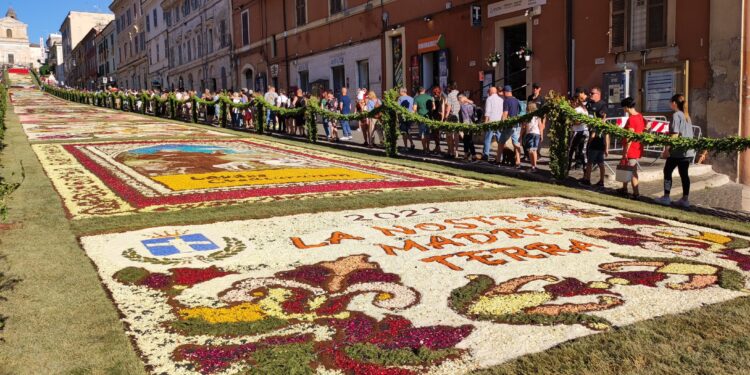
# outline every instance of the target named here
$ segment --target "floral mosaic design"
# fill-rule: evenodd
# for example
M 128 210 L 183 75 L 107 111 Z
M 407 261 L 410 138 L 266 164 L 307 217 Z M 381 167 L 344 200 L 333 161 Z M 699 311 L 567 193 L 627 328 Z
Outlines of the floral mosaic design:
M 350 373 L 410 374 L 420 372 L 420 365 L 436 365 L 449 359 L 462 357 L 467 351 L 455 347 L 474 330 L 470 325 L 455 327 L 444 326 L 414 327 L 412 322 L 397 315 L 388 314 L 379 320 L 347 308 L 356 296 L 365 296 L 374 305 L 392 313 L 408 308 L 419 302 L 419 292 L 401 284 L 398 275 L 383 272 L 376 263 L 369 262 L 367 255 L 355 255 L 275 273 L 272 277 L 241 279 L 218 293 L 220 306 L 208 306 L 190 303 L 188 298 L 179 298 L 193 288 L 211 280 L 235 274 L 215 267 L 200 269 L 181 268 L 170 269 L 168 273 L 153 273 L 141 268 L 130 267 L 116 272 L 113 279 L 132 287 L 152 290 L 165 296 L 174 313 L 173 319 L 162 323 L 167 329 L 186 336 L 202 335 L 228 337 L 251 336 L 263 338 L 244 344 L 218 345 L 185 344 L 175 348 L 171 356 L 177 363 L 205 374 L 215 373 L 231 368 L 249 368 L 262 373 L 311 373 L 316 369 L 340 370 Z M 315 325 L 321 327 L 320 335 L 295 331 L 301 325 Z M 283 361 L 266 357 L 281 357 L 285 355 L 293 356 Z
M 146 139 L 183 137 L 202 138 L 230 137 L 230 135 L 216 131 L 165 121 L 160 121 L 129 113 L 121 112 L 95 107 L 76 104 L 56 98 L 37 90 L 26 90 L 22 91 L 14 91 L 14 111 L 18 115 L 24 130 L 30 141 L 51 141 L 140 138 Z M 50 105 L 51 100 L 55 105 Z
M 81 238 L 81 242 L 117 306 L 130 334 L 148 369 L 154 373 L 187 374 L 298 373 L 409 374 L 463 374 L 546 349 L 575 338 L 748 295 L 748 271 L 745 264 L 750 245 L 745 237 L 672 221 L 656 219 L 559 198 L 542 198 L 415 205 L 153 229 Z M 628 243 L 617 231 L 626 229 L 640 235 Z
M 71 217 L 80 218 L 141 212 L 168 211 L 197 207 L 214 207 L 240 203 L 353 195 L 368 192 L 421 189 L 459 189 L 490 186 L 485 183 L 371 161 L 353 159 L 316 151 L 257 140 L 199 141 L 169 141 L 116 142 L 75 144 L 49 144 L 33 146 L 45 170 L 63 199 Z
M 686 291 L 717 287 L 737 291 L 745 289 L 743 277 L 739 272 L 712 265 L 672 258 L 641 258 L 615 254 L 620 257 L 633 260 L 607 263 L 599 265 L 599 272 L 611 276 L 604 281 L 585 282 L 574 278 L 561 278 L 551 275 L 535 275 L 520 277 L 497 283 L 491 277 L 484 275 L 471 275 L 468 284 L 452 291 L 449 303 L 453 310 L 474 320 L 486 320 L 498 323 L 524 325 L 579 324 L 594 330 L 607 330 L 613 324 L 601 317 L 587 313 L 612 309 L 626 303 L 621 294 L 614 291 L 616 286 L 644 286 L 652 288 L 664 287 L 675 290 Z M 562 298 L 578 298 L 592 295 L 596 300 L 560 303 Z M 542 288 L 521 289 L 534 282 L 546 283 Z

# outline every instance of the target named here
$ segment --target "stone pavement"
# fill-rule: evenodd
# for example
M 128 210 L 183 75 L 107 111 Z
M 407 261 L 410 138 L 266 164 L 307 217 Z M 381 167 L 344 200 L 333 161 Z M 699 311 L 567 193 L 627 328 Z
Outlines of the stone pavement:
M 707 165 L 691 166 L 691 192 L 690 201 L 693 206 L 687 210 L 737 220 L 750 220 L 750 188 L 729 181 L 728 177 L 714 172 Z M 500 166 L 481 161 L 475 162 L 467 162 L 463 160 L 449 159 L 440 156 L 423 154 L 420 141 L 415 141 L 416 149 L 411 152 L 404 150 L 402 138 L 398 140 L 400 156 L 407 159 L 429 162 L 485 173 L 497 174 L 541 182 L 561 183 L 554 180 L 549 170 L 549 159 L 543 156 L 538 163 L 538 171 L 534 173 L 529 172 L 529 163 L 523 162 L 523 171 L 512 167 Z M 662 196 L 663 182 L 661 175 L 663 161 L 659 160 L 652 166 L 653 157 L 644 157 L 642 161 L 643 174 L 648 176 L 641 183 L 641 200 L 647 202 Z M 348 141 L 326 142 L 324 128 L 319 124 L 318 132 L 321 143 L 338 148 L 373 154 L 383 154 L 383 148 L 367 148 L 362 145 L 364 140 L 363 133 L 357 129 L 352 131 L 353 139 Z M 576 181 L 583 176 L 581 169 L 572 171 L 568 180 L 561 182 L 565 186 L 597 191 L 606 194 L 616 194 L 614 190 L 622 186 L 607 172 L 608 178 L 605 189 L 582 186 Z M 678 199 L 682 196 L 680 179 L 675 171 L 672 194 L 673 199 Z M 617 163 L 618 155 L 610 155 L 608 161 L 614 170 Z M 482 152 L 483 144 L 476 143 L 477 154 Z M 596 182 L 599 172 L 594 170 L 592 180 Z M 276 136 L 291 138 L 291 136 L 271 133 Z M 543 148 L 542 155 L 549 155 L 548 150 Z M 443 140 L 442 149 L 447 149 Z M 494 149 L 490 154 L 495 155 Z M 379 139 L 376 135 L 376 144 Z

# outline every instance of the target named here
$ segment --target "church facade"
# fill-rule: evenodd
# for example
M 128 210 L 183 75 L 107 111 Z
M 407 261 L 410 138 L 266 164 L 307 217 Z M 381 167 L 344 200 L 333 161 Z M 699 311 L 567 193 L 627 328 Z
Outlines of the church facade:
M 36 67 L 40 65 L 38 61 L 43 58 L 39 48 L 31 48 L 29 41 L 27 29 L 27 24 L 18 20 L 14 10 L 10 8 L 4 17 L 0 19 L 0 65 L 5 65 L 31 67 Z

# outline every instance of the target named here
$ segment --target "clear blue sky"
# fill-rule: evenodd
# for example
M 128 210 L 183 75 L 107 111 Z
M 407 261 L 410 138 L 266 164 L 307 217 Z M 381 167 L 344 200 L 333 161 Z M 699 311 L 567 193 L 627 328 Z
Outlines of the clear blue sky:
M 59 28 L 69 11 L 105 12 L 110 13 L 108 6 L 113 1 L 109 0 L 0 0 L 0 17 L 4 17 L 10 5 L 14 8 L 20 21 L 29 25 L 28 30 L 30 43 L 38 43 L 41 36 L 45 39 L 51 33 L 59 33 Z

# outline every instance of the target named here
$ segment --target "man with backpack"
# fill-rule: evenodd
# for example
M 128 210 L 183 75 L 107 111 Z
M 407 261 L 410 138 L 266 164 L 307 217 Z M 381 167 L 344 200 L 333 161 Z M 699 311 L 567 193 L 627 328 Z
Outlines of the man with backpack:
M 469 98 L 462 94 L 457 97 L 460 104 L 459 122 L 467 125 L 476 124 L 483 118 L 483 112 L 481 107 L 475 105 Z M 464 159 L 471 162 L 476 161 L 476 151 L 473 139 L 474 132 L 470 130 L 464 131 L 462 135 L 463 139 Z

